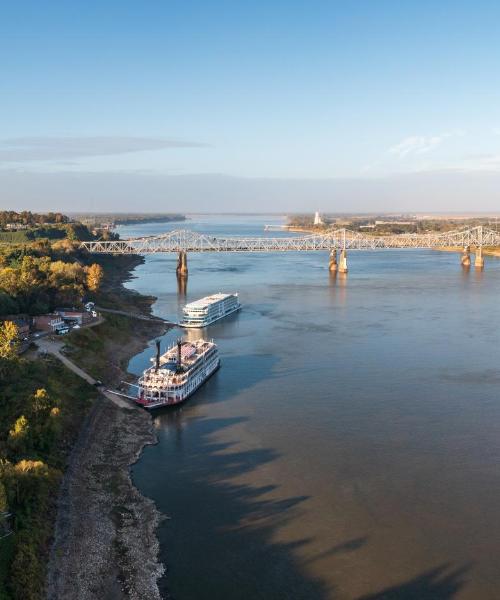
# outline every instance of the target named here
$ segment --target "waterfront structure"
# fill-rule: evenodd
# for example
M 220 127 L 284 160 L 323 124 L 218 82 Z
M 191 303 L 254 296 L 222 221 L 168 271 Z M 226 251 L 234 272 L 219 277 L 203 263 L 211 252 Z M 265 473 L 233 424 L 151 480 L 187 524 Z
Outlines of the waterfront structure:
M 220 366 L 220 361 L 217 346 L 213 341 L 199 340 L 191 342 L 178 340 L 177 344 L 173 346 L 162 355 L 160 355 L 160 343 L 158 339 L 155 365 L 145 370 L 139 379 L 136 403 L 148 409 L 179 404 L 185 400 L 197 390 Z
M 474 249 L 476 256 L 475 265 L 480 268 L 485 264 L 482 255 L 483 246 L 500 247 L 500 233 L 482 226 L 478 226 L 473 228 L 462 230 L 421 234 L 401 234 L 378 236 L 353 231 L 346 229 L 333 229 L 303 236 L 283 237 L 218 237 L 187 230 L 175 231 L 160 235 L 112 241 L 101 241 L 83 242 L 80 247 L 94 253 L 131 254 L 147 254 L 175 252 L 179 254 L 179 265 L 178 274 L 187 276 L 187 252 L 267 252 L 304 251 L 360 250 L 377 249 L 416 248 L 440 248 L 449 247 Z
M 229 294 L 217 293 L 188 304 L 183 309 L 183 319 L 180 323 L 181 327 L 192 328 L 202 328 L 239 310 L 242 306 L 239 302 L 237 293 Z
M 79 310 L 67 308 L 58 308 L 54 311 L 61 316 L 64 321 L 69 322 L 75 323 L 81 325 L 91 322 L 92 318 L 91 314 L 86 310 Z
M 186 251 L 181 250 L 179 253 L 178 262 L 177 266 L 176 271 L 178 277 L 187 277 L 188 273 L 187 260 L 187 255 Z
M 56 314 L 48 314 L 35 316 L 33 319 L 34 328 L 38 330 L 50 332 L 54 332 L 65 325 L 61 315 L 54 313 Z

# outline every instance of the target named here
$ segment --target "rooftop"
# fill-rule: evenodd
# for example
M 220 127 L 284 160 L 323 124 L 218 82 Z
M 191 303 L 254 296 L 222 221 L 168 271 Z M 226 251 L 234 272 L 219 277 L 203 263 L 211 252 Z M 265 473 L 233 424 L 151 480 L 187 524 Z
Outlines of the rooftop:
M 235 294 L 215 293 L 217 294 L 210 295 L 190 303 L 185 306 L 185 308 L 204 308 L 216 302 L 217 302 L 225 299 Z

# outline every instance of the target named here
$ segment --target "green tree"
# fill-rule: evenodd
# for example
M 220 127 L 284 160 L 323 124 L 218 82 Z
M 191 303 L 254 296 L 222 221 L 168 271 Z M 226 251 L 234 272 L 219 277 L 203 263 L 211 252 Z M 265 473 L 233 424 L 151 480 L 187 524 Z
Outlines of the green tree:
M 27 531 L 24 531 L 17 536 L 15 553 L 10 572 L 10 587 L 14 598 L 21 600 L 41 600 L 44 596 L 43 592 L 44 586 L 44 579 L 43 572 L 37 552 L 36 542 L 32 539 Z
M 8 504 L 7 495 L 4 483 L 0 480 L 0 513 L 4 513 L 8 511 Z

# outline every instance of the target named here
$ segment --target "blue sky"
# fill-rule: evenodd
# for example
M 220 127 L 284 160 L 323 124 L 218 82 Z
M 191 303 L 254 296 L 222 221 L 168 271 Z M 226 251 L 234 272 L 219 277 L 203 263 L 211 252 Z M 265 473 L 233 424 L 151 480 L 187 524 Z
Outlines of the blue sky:
M 190 182 L 189 210 L 203 209 L 207 185 L 212 198 L 221 197 L 220 209 L 245 197 L 244 210 L 251 199 L 242 190 L 249 178 L 265 189 L 266 180 L 283 181 L 282 196 L 300 180 L 304 192 L 294 209 L 310 209 L 321 200 L 327 210 L 394 210 L 403 177 L 416 182 L 439 203 L 435 210 L 466 209 L 454 204 L 463 194 L 463 179 L 488 187 L 500 171 L 500 6 L 497 2 L 356 0 L 340 2 L 189 2 L 150 1 L 22 2 L 0 2 L 0 201 L 6 207 L 14 202 L 37 206 L 81 194 L 74 181 L 80 181 L 87 194 L 113 208 L 134 177 L 151 196 L 151 211 L 157 207 L 157 193 L 165 205 L 176 202 L 180 183 Z M 363 192 L 338 198 L 338 185 L 353 180 Z M 476 209 L 493 210 L 498 199 L 490 193 Z M 255 207 L 271 209 L 265 191 L 255 196 Z M 317 182 L 331 182 L 331 192 L 316 198 Z M 382 182 L 395 195 L 393 201 L 380 191 Z M 133 209 L 134 197 L 128 194 L 126 210 Z M 309 191 L 303 180 L 312 181 Z

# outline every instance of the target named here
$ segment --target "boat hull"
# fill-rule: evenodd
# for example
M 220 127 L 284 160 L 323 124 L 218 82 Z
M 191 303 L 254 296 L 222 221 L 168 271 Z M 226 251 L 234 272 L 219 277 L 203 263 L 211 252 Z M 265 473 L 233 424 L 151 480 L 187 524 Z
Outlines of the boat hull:
M 241 308 L 241 304 L 235 308 L 216 318 L 202 324 L 190 324 L 189 322 L 181 321 L 179 324 L 180 327 L 188 329 L 202 329 L 240 310 Z
M 189 398 L 220 368 L 220 359 L 218 359 L 216 364 L 212 370 L 191 390 L 187 394 L 181 398 L 170 401 L 165 401 L 154 403 L 146 403 L 139 398 L 135 399 L 136 404 L 148 410 L 154 410 L 165 407 L 177 406 L 185 402 Z

